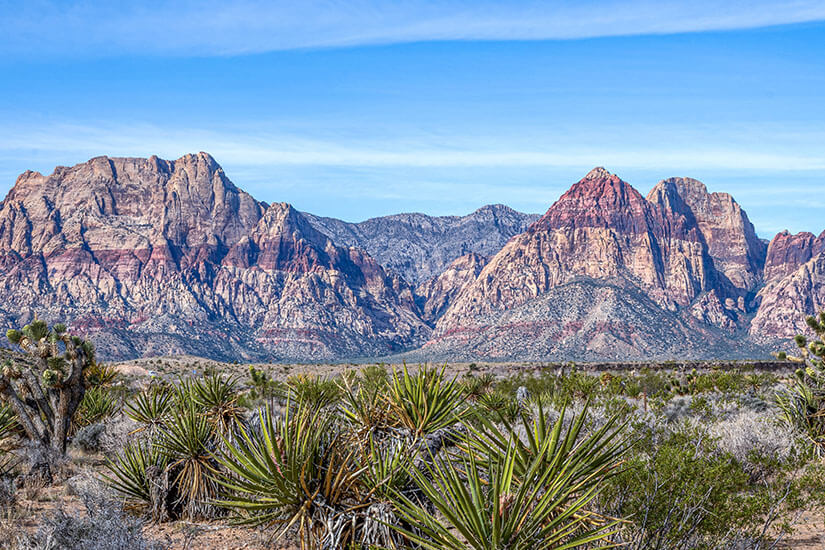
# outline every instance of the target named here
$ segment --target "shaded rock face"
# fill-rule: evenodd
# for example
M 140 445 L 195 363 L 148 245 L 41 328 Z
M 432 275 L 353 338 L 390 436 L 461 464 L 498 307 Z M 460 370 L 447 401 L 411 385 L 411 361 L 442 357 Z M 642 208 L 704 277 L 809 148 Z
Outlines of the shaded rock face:
M 319 217 L 307 214 L 307 218 L 317 229 L 331 237 L 335 243 L 359 248 L 367 252 L 389 270 L 401 276 L 413 286 L 418 286 L 444 272 L 456 258 L 471 253 L 489 257 L 497 253 L 511 237 L 521 233 L 540 216 L 532 214 L 523 214 L 503 205 L 488 205 L 466 216 L 447 216 L 435 217 L 422 214 L 401 214 L 370 219 L 359 223 L 350 223 L 331 218 Z
M 394 352 L 415 345 L 427 336 L 429 329 L 418 317 L 411 289 L 402 281 L 387 275 L 379 264 L 359 250 L 337 247 L 288 204 L 265 205 L 235 187 L 210 155 L 203 153 L 172 161 L 99 157 L 71 168 L 60 167 L 49 177 L 28 171 L 20 177 L 0 209 L 0 300 L 6 325 L 24 322 L 33 315 L 69 321 L 73 328 L 91 335 L 109 358 L 181 352 L 227 358 L 248 357 L 327 359 Z
M 486 263 L 488 259 L 478 254 L 471 253 L 460 257 L 450 264 L 444 272 L 419 286 L 416 290 L 421 307 L 422 316 L 427 322 L 432 323 L 438 320 L 448 308 L 454 299 L 462 290 L 476 279 Z

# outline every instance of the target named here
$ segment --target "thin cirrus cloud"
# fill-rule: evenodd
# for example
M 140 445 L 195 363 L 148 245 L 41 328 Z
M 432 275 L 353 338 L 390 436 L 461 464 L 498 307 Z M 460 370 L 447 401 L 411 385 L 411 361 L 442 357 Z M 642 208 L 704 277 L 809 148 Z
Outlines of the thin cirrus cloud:
M 715 144 L 687 147 L 678 142 L 663 146 L 641 142 L 629 147 L 611 143 L 595 144 L 587 148 L 570 146 L 567 140 L 559 141 L 549 134 L 540 147 L 525 147 L 515 140 L 508 144 L 506 139 L 443 137 L 437 141 L 406 137 L 394 143 L 386 140 L 376 143 L 367 139 L 347 144 L 298 135 L 231 133 L 200 129 L 161 128 L 152 125 L 116 126 L 53 125 L 46 128 L 6 128 L 0 135 L 0 151 L 11 158 L 76 158 L 78 162 L 104 151 L 110 156 L 162 155 L 171 158 L 205 149 L 215 156 L 219 162 L 248 167 L 307 166 L 446 168 L 455 167 L 582 167 L 598 163 L 617 168 L 630 167 L 638 169 L 670 169 L 683 166 L 697 169 L 787 171 L 825 171 L 825 158 L 817 150 L 801 151 L 786 147 L 784 151 L 732 147 Z M 824 138 L 820 133 L 813 133 L 808 137 L 814 143 Z
M 541 1 L 506 2 L 486 0 L 400 0 L 396 2 L 319 0 L 293 1 L 162 1 L 128 2 L 93 0 L 78 2 L 39 0 L 0 0 L 0 22 L 4 31 L 0 41 L 0 53 L 24 56 L 85 56 L 98 57 L 123 54 L 188 56 L 232 55 L 304 48 L 352 46 L 442 40 L 520 40 L 575 39 L 611 36 L 676 33 L 740 29 L 825 20 L 825 4 L 820 0 L 728 0 L 724 1 L 640 0 Z

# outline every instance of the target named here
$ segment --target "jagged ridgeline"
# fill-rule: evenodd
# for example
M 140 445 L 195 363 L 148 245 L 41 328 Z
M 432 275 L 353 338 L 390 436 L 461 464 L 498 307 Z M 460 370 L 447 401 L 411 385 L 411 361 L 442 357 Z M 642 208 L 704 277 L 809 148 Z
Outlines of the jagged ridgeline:
M 769 244 L 758 238 L 743 209 L 726 193 L 709 193 L 699 181 L 678 178 L 661 181 L 646 197 L 606 169 L 594 169 L 539 217 L 494 204 L 465 216 L 432 217 L 421 214 L 403 214 L 353 223 L 301 213 L 287 203 L 266 204 L 235 187 L 211 155 L 201 153 L 174 160 L 99 157 L 73 167 L 58 167 L 52 175 L 24 172 L 0 206 L 0 323 L 4 329 L 22 326 L 37 316 L 48 321 L 67 321 L 72 331 L 92 339 L 104 359 L 183 353 L 217 358 L 326 361 L 399 355 L 431 359 L 581 359 L 762 356 L 803 328 L 798 320 L 825 304 L 825 235 L 779 233 Z

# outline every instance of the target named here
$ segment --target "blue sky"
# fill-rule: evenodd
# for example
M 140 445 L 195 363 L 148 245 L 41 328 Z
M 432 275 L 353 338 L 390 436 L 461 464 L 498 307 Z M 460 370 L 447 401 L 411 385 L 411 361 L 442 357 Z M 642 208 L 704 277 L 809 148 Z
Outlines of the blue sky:
M 524 211 L 542 212 L 591 167 L 602 164 L 645 192 L 662 178 L 685 175 L 703 180 L 711 190 L 730 192 L 744 206 L 762 237 L 781 230 L 822 232 L 825 220 L 825 2 L 660 1 L 496 2 L 477 1 L 317 2 L 13 2 L 0 0 L 0 192 L 4 196 L 20 172 L 30 168 L 49 174 L 56 165 L 70 165 L 98 155 L 176 157 L 203 150 L 213 154 L 235 183 L 263 201 L 289 201 L 302 210 L 353 220 L 403 211 L 461 215 L 487 203 L 504 203 Z

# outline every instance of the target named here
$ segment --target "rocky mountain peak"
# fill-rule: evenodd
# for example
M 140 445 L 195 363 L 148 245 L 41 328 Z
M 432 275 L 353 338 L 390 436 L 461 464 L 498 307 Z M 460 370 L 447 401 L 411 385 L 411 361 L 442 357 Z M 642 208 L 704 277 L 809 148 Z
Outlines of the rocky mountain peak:
M 764 271 L 764 281 L 769 282 L 790 275 L 811 259 L 825 251 L 825 230 L 818 237 L 809 232 L 801 232 L 793 235 L 789 231 L 785 230 L 776 235 L 768 245 Z
M 752 224 L 738 203 L 728 193 L 708 192 L 706 185 L 696 179 L 679 177 L 662 180 L 648 193 L 647 200 L 671 213 L 684 216 L 688 224 L 698 228 L 713 260 L 716 271 L 723 275 L 729 288 L 719 290 L 723 295 L 736 294 L 741 295 L 754 289 L 760 281 L 767 247 L 758 237 Z
M 576 183 L 553 204 L 541 219 L 534 224 L 532 230 L 547 230 L 563 228 L 612 228 L 622 232 L 638 232 L 647 230 L 649 214 L 649 205 L 642 195 L 628 183 L 601 167 L 592 170 L 583 178 Z
M 618 176 L 610 172 L 603 167 L 599 166 L 590 170 L 582 179 L 582 181 L 611 179 L 614 178 L 618 179 Z

